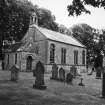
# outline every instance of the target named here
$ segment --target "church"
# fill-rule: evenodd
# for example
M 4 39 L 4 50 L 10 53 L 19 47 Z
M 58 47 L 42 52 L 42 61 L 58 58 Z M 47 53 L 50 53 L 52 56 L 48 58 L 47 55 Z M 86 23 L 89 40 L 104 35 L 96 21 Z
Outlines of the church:
M 84 71 L 86 71 L 86 47 L 73 37 L 72 35 L 70 36 L 57 32 L 43 28 L 38 26 L 38 19 L 35 13 L 33 13 L 30 19 L 30 25 L 28 30 L 26 34 L 20 42 L 12 44 L 9 49 L 9 50 L 5 52 L 4 67 L 5 69 L 9 69 L 15 64 L 19 66 L 20 71 L 26 71 L 28 72 L 32 71 L 35 67 L 37 62 L 40 61 L 43 63 L 45 68 L 46 72 L 51 72 L 53 63 L 54 64 L 57 64 L 59 69 L 61 67 L 65 69 L 65 71 L 69 71 L 71 66 L 75 65 L 77 68 L 77 70 Z

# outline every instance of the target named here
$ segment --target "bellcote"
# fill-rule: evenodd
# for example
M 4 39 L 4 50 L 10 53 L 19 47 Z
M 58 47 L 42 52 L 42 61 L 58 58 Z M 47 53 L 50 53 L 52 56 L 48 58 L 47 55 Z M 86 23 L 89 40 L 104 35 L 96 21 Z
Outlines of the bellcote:
M 38 25 L 38 18 L 35 12 L 34 11 L 30 17 L 30 25 L 34 24 Z

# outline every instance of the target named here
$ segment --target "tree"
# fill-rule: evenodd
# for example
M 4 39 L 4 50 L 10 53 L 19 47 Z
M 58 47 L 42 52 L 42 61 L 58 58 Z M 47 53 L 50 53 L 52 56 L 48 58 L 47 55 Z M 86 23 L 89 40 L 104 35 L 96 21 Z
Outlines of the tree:
M 71 35 L 71 31 L 66 27 L 64 25 L 60 24 L 59 26 L 58 24 L 58 28 L 59 32 L 67 35 Z
M 6 40 L 14 40 L 18 41 L 19 40 L 24 36 L 27 31 L 29 25 L 30 11 L 31 9 L 32 11 L 32 7 L 30 6 L 29 7 L 29 3 L 31 5 L 31 3 L 30 3 L 26 0 L 22 1 L 16 0 L 0 0 L 0 52 L 1 56 L 0 54 L 0 59 L 4 59 L 3 58 L 2 54 L 3 55 L 2 51 L 3 47 L 3 41 Z
M 86 24 L 80 24 L 76 25 L 72 28 L 73 36 L 77 39 L 84 45 L 86 46 L 87 50 L 87 64 L 89 64 L 91 60 L 91 57 L 95 56 L 94 55 L 94 50 L 96 47 L 95 46 L 96 44 L 94 40 L 93 29 L 93 28 Z
M 38 17 L 38 25 L 45 28 L 50 29 L 54 31 L 58 31 L 58 25 L 55 21 L 55 17 L 56 16 L 52 15 L 51 11 L 44 8 L 40 8 L 37 6 L 35 6 L 35 9 L 37 13 Z
M 69 17 L 71 15 L 72 16 L 77 15 L 77 16 L 82 14 L 83 13 L 89 13 L 90 15 L 91 11 L 90 11 L 85 7 L 88 5 L 95 7 L 99 7 L 97 8 L 103 7 L 105 10 L 105 0 L 73 0 L 71 5 L 68 5 L 67 8 L 69 13 Z

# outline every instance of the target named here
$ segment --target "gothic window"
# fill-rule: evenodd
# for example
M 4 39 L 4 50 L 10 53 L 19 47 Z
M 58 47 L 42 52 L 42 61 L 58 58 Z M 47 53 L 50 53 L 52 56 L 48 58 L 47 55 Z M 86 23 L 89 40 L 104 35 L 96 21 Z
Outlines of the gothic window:
M 9 55 L 8 53 L 7 60 L 7 64 L 9 64 Z
M 82 64 L 85 65 L 85 51 L 83 49 L 82 54 Z
M 76 49 L 74 52 L 74 64 L 76 64 L 77 66 L 78 62 L 78 51 Z
M 17 52 L 15 55 L 15 64 L 17 64 Z
M 56 45 L 52 44 L 50 46 L 50 63 L 54 63 L 55 61 L 55 46 Z
M 61 64 L 66 64 L 66 49 L 65 48 L 61 48 Z

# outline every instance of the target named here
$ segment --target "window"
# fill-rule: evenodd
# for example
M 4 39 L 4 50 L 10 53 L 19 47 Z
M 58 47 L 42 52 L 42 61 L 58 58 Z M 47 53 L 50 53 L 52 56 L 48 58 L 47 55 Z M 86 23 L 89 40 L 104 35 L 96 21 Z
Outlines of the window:
M 15 54 L 15 64 L 17 64 L 17 54 Z
M 65 48 L 61 48 L 61 64 L 66 64 L 66 49 Z
M 7 64 L 9 64 L 9 55 L 8 53 L 7 60 Z
M 54 63 L 55 61 L 55 46 L 56 45 L 52 44 L 50 46 L 50 63 Z
M 82 54 L 82 64 L 85 65 L 85 51 L 83 49 Z
M 76 49 L 74 52 L 74 64 L 78 64 L 78 51 Z

